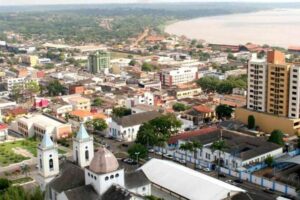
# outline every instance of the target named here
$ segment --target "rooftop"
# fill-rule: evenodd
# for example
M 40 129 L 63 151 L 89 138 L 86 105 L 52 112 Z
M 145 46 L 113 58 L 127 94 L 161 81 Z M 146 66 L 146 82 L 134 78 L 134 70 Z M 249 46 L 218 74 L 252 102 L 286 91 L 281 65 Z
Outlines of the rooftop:
M 155 111 L 150 111 L 148 112 L 144 112 L 130 115 L 119 118 L 114 118 L 114 121 L 118 124 L 124 127 L 127 127 L 141 124 L 148 121 L 160 116 L 161 116 L 161 114 Z

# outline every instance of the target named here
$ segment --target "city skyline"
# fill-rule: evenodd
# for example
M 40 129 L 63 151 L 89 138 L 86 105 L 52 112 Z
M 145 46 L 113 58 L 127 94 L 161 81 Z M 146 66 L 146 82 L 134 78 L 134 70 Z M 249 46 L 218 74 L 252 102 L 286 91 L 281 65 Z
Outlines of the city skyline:
M 66 4 L 97 4 L 118 3 L 164 3 L 177 2 L 182 3 L 187 2 L 185 3 L 192 2 L 243 2 L 263 3 L 267 2 L 268 3 L 276 3 L 283 2 L 281 3 L 296 2 L 300 2 L 300 0 L 291 0 L 287 1 L 279 0 L 265 0 L 261 1 L 255 0 L 65 0 L 61 1 L 57 0 L 46 0 L 42 2 L 37 0 L 16 0 L 10 1 L 4 0 L 0 0 L 0 6 L 19 5 L 45 5 Z

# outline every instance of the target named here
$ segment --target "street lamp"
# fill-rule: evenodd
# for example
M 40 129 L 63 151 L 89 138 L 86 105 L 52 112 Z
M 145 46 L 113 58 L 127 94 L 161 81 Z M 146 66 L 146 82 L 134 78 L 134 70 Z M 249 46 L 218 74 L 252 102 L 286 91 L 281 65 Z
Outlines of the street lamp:
M 137 162 L 137 166 L 139 166 L 139 158 L 140 152 L 135 152 Z

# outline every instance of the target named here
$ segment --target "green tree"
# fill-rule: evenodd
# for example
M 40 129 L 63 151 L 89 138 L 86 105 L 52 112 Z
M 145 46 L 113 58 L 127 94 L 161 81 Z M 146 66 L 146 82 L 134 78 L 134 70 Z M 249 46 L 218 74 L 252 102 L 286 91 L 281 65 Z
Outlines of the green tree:
M 225 149 L 226 149 L 226 145 L 225 140 L 219 139 L 221 140 L 214 141 L 212 145 L 211 146 L 212 153 L 215 153 L 213 152 L 218 151 L 218 164 L 217 162 L 218 168 L 218 176 L 219 178 L 221 163 L 221 154 L 223 154 Z
M 136 61 L 135 60 L 131 60 L 129 63 L 130 66 L 135 66 L 136 65 Z
M 17 102 L 19 102 L 20 98 L 22 97 L 23 89 L 22 85 L 18 84 L 14 84 L 11 91 L 11 95 L 10 95 L 12 99 L 13 99 Z
M 144 71 L 149 72 L 154 71 L 155 68 L 157 68 L 153 65 L 149 63 L 143 63 L 141 68 L 143 72 Z
M 174 108 L 172 109 L 178 112 L 187 110 L 189 108 L 187 106 L 181 103 L 175 103 L 172 108 Z
M 55 81 L 51 81 L 48 85 L 47 87 L 48 93 L 51 96 L 57 96 L 63 93 L 64 92 L 64 88 L 62 84 L 57 80 L 53 80 Z
M 248 118 L 248 128 L 250 129 L 254 129 L 255 127 L 255 119 L 253 115 L 249 115 Z
M 227 105 L 218 105 L 216 108 L 216 112 L 218 119 L 229 118 L 231 118 L 233 111 L 233 109 Z
M 11 185 L 11 181 L 9 181 L 9 180 L 4 178 L 0 178 L 0 191 L 2 191 L 10 187 Z
M 208 92 L 215 92 L 219 86 L 220 82 L 220 80 L 216 78 L 212 77 L 204 77 L 197 80 L 197 84 L 201 87 L 203 91 Z
M 32 100 L 33 96 L 39 93 L 40 93 L 40 88 L 39 84 L 35 81 L 30 81 L 25 84 L 25 88 L 26 94 L 27 92 L 30 96 Z
M 131 109 L 124 107 L 116 107 L 114 108 L 113 109 L 112 114 L 116 117 L 121 117 L 129 115 L 131 115 Z
M 105 120 L 104 119 L 96 118 L 98 119 L 93 119 L 92 121 L 92 125 L 94 129 L 94 130 L 98 131 L 102 131 L 108 128 L 108 126 Z
M 274 163 L 274 158 L 272 156 L 268 156 L 265 160 L 264 163 L 267 164 L 268 167 L 272 167 Z
M 152 124 L 151 124 L 147 122 L 140 126 L 140 127 L 137 134 L 136 143 L 139 143 L 144 145 L 148 147 L 147 148 L 155 146 L 158 142 L 158 139 L 156 134 L 155 129 Z
M 191 152 L 193 153 L 194 161 L 195 161 L 194 164 L 194 169 L 196 169 L 196 165 L 197 155 L 198 150 L 202 151 L 203 147 L 203 146 L 200 142 L 196 141 L 191 141 L 193 142 L 188 141 L 190 142 L 187 142 L 183 144 L 181 144 L 179 148 L 182 150 L 184 150 L 186 153 L 186 161 L 187 159 L 187 151 Z
M 231 60 L 236 60 L 236 59 L 232 53 L 228 53 L 228 54 L 227 58 Z
M 23 175 L 24 173 L 27 178 L 28 176 L 29 171 L 30 173 L 30 167 L 27 165 L 25 164 L 21 166 L 21 171 Z
M 95 107 L 100 106 L 103 104 L 103 101 L 98 97 L 94 99 L 92 105 L 93 106 L 97 106 Z
M 282 146 L 284 145 L 284 141 L 283 139 L 284 133 L 283 135 L 282 131 L 278 130 L 276 130 L 272 131 L 272 132 L 268 140 L 268 141 Z
M 146 196 L 146 200 L 165 200 L 162 198 L 156 197 L 152 195 L 150 196 Z
M 147 148 L 144 145 L 138 143 L 134 144 L 130 147 L 129 146 L 128 153 L 130 157 L 130 158 L 135 159 L 138 163 L 140 158 L 143 159 L 147 158 L 148 152 Z

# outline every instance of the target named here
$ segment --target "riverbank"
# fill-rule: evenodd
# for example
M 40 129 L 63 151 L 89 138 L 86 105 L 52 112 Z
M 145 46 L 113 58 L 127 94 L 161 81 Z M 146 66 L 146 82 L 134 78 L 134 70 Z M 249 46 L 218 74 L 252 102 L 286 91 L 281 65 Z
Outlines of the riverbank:
M 248 13 L 206 17 L 176 22 L 165 27 L 165 32 L 181 36 L 182 35 L 192 39 L 203 39 L 210 43 L 229 44 L 237 45 L 240 44 L 245 44 L 250 42 L 262 45 L 264 44 L 268 44 L 272 46 L 278 46 L 287 47 L 293 45 L 300 45 L 299 30 L 300 32 L 300 9 L 274 9 Z

